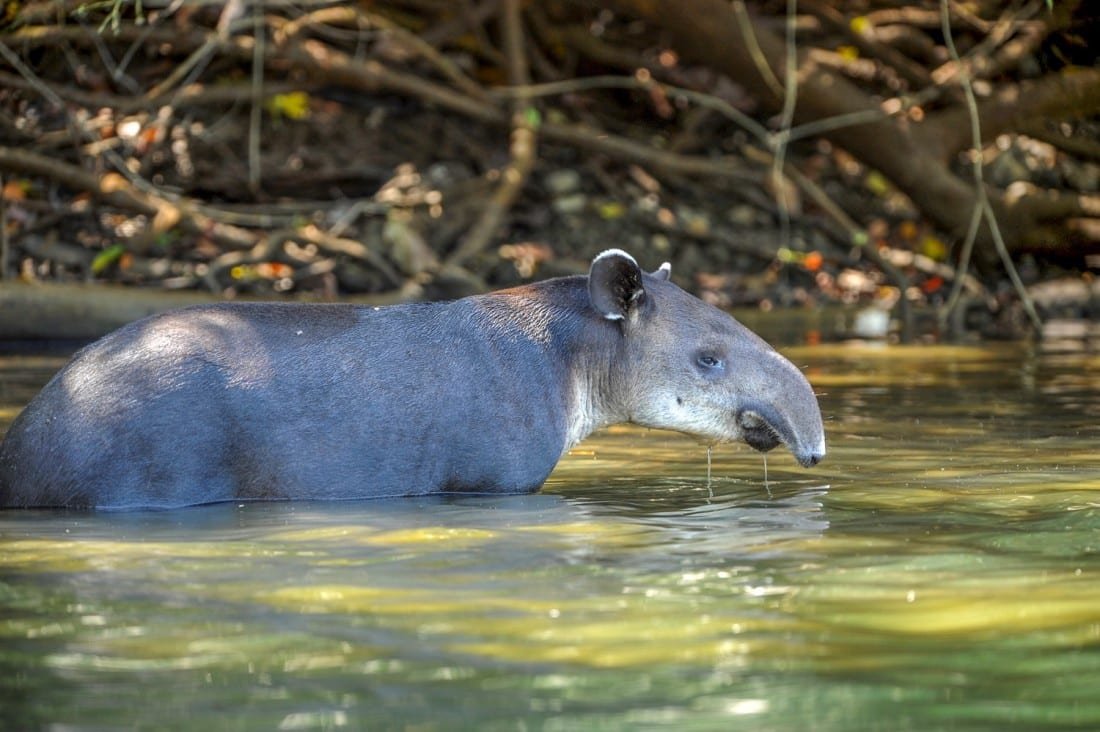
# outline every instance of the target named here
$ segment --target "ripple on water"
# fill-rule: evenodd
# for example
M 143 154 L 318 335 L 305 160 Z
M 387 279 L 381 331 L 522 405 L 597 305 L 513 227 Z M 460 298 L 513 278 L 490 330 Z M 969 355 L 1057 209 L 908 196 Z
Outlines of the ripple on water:
M 691 728 L 795 730 L 1100 729 L 1100 450 L 1100 363 L 1095 355 L 1026 348 L 864 348 L 833 346 L 790 350 L 820 392 L 829 440 L 828 460 L 807 472 L 778 450 L 763 460 L 745 447 L 717 447 L 708 486 L 705 448 L 682 436 L 624 427 L 604 431 L 566 456 L 540 495 L 371 501 L 342 504 L 246 504 L 138 514 L 0 512 L 0 727 L 163 726 L 175 718 L 194 726 L 297 729 L 433 727 L 577 729 Z M 0 405 L 0 420 L 11 419 L 19 400 Z M 20 366 L 0 359 L 0 381 Z

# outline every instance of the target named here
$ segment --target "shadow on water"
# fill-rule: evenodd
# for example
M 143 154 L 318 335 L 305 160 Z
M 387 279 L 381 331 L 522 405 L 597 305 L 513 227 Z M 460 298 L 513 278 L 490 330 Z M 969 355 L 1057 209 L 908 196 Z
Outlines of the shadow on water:
M 830 444 L 827 462 L 807 472 L 776 451 L 764 462 L 745 447 L 716 448 L 708 487 L 705 449 L 680 436 L 623 427 L 608 430 L 579 446 L 559 466 L 541 494 L 319 503 L 222 504 L 175 511 L 115 513 L 0 511 L 0 727 L 291 729 L 384 728 L 572 729 L 963 730 L 1100 729 L 1100 439 L 1100 357 L 1084 349 L 820 347 L 789 352 L 820 391 Z M 0 360 L 0 419 L 9 420 L 58 362 Z

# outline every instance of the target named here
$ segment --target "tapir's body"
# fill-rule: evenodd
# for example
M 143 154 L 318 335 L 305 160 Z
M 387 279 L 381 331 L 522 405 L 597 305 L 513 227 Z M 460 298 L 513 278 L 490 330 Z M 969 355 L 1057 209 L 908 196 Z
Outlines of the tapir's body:
M 228 500 L 357 498 L 451 492 L 526 492 L 538 489 L 565 450 L 602 425 L 625 421 L 683 430 L 711 441 L 742 438 L 762 450 L 784 441 L 804 464 L 815 464 L 825 452 L 818 405 L 800 372 L 738 323 L 669 283 L 665 269 L 656 276 L 629 271 L 630 256 L 614 251 L 597 258 L 591 278 L 571 277 L 452 302 L 375 308 L 345 305 L 221 304 L 174 311 L 130 324 L 82 350 L 17 418 L 0 447 L 0 506 L 166 507 Z M 676 353 L 682 338 L 694 339 L 689 349 L 722 350 L 732 372 L 738 359 L 750 367 L 748 397 L 715 406 L 704 403 L 708 387 L 720 398 L 719 380 L 694 351 L 682 353 L 683 368 L 662 356 L 670 347 L 636 344 L 646 321 L 672 317 L 651 339 L 667 339 Z M 624 289 L 633 274 L 638 290 Z

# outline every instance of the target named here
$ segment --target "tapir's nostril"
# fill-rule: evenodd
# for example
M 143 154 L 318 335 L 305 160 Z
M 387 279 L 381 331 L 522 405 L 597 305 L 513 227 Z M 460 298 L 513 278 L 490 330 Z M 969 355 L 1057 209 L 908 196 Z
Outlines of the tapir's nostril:
M 824 453 L 815 452 L 813 451 L 808 451 L 797 455 L 798 462 L 804 467 L 812 467 L 820 463 L 824 457 Z

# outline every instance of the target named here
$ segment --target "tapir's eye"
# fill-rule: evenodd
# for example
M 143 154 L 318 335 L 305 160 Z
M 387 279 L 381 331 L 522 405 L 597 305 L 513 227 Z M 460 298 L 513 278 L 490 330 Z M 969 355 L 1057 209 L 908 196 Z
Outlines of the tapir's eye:
M 716 369 L 722 367 L 722 360 L 718 357 L 711 354 L 706 353 L 698 355 L 697 362 L 699 366 L 705 369 Z

